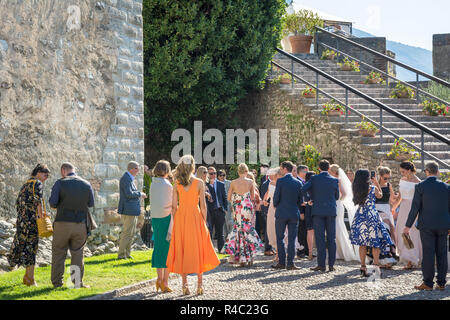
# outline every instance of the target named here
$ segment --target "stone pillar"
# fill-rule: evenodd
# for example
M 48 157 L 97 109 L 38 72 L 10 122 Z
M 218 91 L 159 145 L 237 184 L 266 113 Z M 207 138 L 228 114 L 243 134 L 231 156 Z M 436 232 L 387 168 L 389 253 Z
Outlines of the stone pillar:
M 433 75 L 440 78 L 447 80 L 450 78 L 450 33 L 445 34 L 433 34 L 433 50 L 432 54 L 433 64 Z

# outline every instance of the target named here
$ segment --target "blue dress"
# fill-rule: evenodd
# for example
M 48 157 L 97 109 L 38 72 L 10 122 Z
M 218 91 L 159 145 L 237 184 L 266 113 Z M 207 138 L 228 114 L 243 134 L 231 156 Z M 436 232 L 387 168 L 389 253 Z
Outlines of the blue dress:
M 364 246 L 381 249 L 381 253 L 388 251 L 389 246 L 394 245 L 388 231 L 379 216 L 378 212 L 375 207 L 375 186 L 372 186 L 369 192 L 366 200 L 363 206 L 359 206 L 351 226 L 350 235 L 350 240 L 353 245 Z

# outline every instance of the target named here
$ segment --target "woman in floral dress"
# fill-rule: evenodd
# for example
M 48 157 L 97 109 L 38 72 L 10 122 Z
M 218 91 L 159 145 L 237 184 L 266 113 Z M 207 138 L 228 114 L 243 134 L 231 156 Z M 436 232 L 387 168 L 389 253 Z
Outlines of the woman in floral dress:
M 18 214 L 16 224 L 16 233 L 8 257 L 8 261 L 11 267 L 22 266 L 26 268 L 26 272 L 23 279 L 23 283 L 29 286 L 32 285 L 37 286 L 34 277 L 34 268 L 36 261 L 36 256 L 38 248 L 38 243 L 39 237 L 37 223 L 37 217 L 41 217 L 44 211 L 45 214 L 45 205 L 43 199 L 43 184 L 47 179 L 50 172 L 46 165 L 38 164 L 34 169 L 30 177 L 22 187 L 16 201 L 16 209 Z
M 252 200 L 255 199 L 255 186 L 253 180 L 247 178 L 248 168 L 245 164 L 240 164 L 238 168 L 239 178 L 231 182 L 228 194 L 228 199 L 232 205 L 232 213 L 234 224 L 233 229 L 228 236 L 225 245 L 225 251 L 230 255 L 229 260 L 230 264 L 238 263 L 242 266 L 246 265 L 252 266 L 254 258 L 258 249 L 264 247 L 252 223 L 254 213 Z
M 377 273 L 382 274 L 379 270 L 379 260 L 380 252 L 386 251 L 388 247 L 394 245 L 386 227 L 380 218 L 377 210 L 375 206 L 375 199 L 383 196 L 376 177 L 372 178 L 372 183 L 370 183 L 370 174 L 368 170 L 358 170 L 355 175 L 355 179 L 352 185 L 353 195 L 353 203 L 358 206 L 350 231 L 350 240 L 353 245 L 359 246 L 359 253 L 361 264 L 360 272 L 362 276 L 368 277 L 367 269 L 365 264 L 367 251 L 368 247 L 372 248 L 373 259 L 374 261 L 373 265 L 377 268 Z

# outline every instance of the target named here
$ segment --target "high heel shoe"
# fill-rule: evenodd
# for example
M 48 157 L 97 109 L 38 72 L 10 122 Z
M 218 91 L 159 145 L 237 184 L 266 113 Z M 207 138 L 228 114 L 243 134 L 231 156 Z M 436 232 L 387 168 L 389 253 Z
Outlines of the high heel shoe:
M 161 284 L 161 288 L 162 292 L 166 293 L 170 293 L 174 291 L 169 287 L 168 286 L 166 287 L 162 282 Z
M 367 269 L 365 265 L 360 267 L 360 272 L 362 277 L 369 277 L 369 274 L 367 273 Z
M 184 285 L 183 286 L 183 295 L 189 295 L 190 293 L 189 289 L 187 285 L 188 284 Z
M 202 287 L 198 287 L 197 290 L 197 295 L 203 295 L 204 293 L 204 291 Z
M 162 290 L 160 281 L 158 278 L 156 281 L 156 285 L 155 283 L 156 287 L 156 291 L 158 292 L 160 288 Z

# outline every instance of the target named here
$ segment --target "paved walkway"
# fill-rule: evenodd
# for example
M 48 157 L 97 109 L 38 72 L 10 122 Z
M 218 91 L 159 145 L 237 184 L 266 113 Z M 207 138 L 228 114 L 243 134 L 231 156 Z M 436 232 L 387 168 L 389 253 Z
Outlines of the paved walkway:
M 239 267 L 223 263 L 215 269 L 204 274 L 203 283 L 205 294 L 201 296 L 196 296 L 196 275 L 188 276 L 190 287 L 191 295 L 183 297 L 181 287 L 181 277 L 177 276 L 169 281 L 169 286 L 175 291 L 171 293 L 156 293 L 154 285 L 126 294 L 115 299 L 152 300 L 160 299 L 167 300 L 177 299 L 182 300 L 261 300 L 319 300 L 323 299 L 344 300 L 354 299 L 371 300 L 400 299 L 412 300 L 425 299 L 439 300 L 443 299 L 450 300 L 450 289 L 448 285 L 445 291 L 420 292 L 414 289 L 414 285 L 420 284 L 422 279 L 420 270 L 406 271 L 400 266 L 396 266 L 391 270 L 384 270 L 383 278 L 369 284 L 366 278 L 361 278 L 359 272 L 359 264 L 355 262 L 346 262 L 338 260 L 336 266 L 337 271 L 330 273 L 313 272 L 309 268 L 315 266 L 317 260 L 296 259 L 295 263 L 302 269 L 293 271 L 271 269 L 271 258 L 261 255 L 256 258 L 253 267 Z

